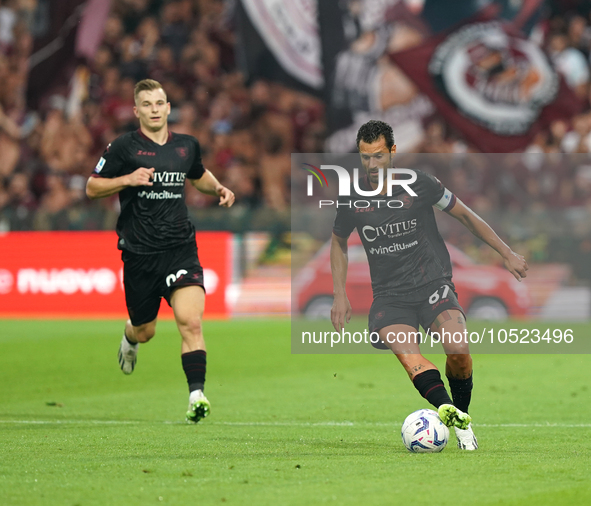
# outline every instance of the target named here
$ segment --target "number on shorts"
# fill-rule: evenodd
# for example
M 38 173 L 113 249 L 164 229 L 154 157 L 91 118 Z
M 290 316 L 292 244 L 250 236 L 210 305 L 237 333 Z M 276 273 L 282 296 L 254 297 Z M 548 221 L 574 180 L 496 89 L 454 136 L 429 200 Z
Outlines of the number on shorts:
M 449 285 L 444 285 L 438 289 L 429 297 L 428 302 L 432 305 L 439 301 L 439 298 L 445 299 L 446 298 L 449 291 Z M 442 289 L 442 293 L 440 298 L 439 289 Z
M 176 282 L 178 278 L 188 273 L 188 271 L 184 269 L 180 269 L 176 274 L 169 274 L 166 278 L 166 285 L 170 287 L 172 283 Z

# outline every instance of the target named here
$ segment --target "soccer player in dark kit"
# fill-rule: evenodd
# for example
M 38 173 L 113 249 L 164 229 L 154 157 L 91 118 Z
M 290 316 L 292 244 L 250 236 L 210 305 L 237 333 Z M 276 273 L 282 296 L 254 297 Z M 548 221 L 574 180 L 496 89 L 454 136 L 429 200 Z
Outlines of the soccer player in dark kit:
M 437 228 L 433 208 L 447 212 L 502 256 L 506 268 L 520 281 L 526 274 L 528 267 L 524 257 L 513 252 L 484 221 L 458 199 L 433 176 L 416 170 L 416 181 L 408 186 L 418 195 L 413 197 L 400 185 L 394 185 L 389 198 L 385 181 L 381 193 L 372 199 L 374 206 L 357 213 L 354 205 L 348 207 L 342 196 L 333 228 L 331 248 L 331 265 L 334 287 L 334 301 L 331 313 L 332 324 L 339 333 L 351 316 L 351 307 L 345 289 L 347 269 L 347 239 L 356 227 L 368 257 L 374 299 L 369 316 L 369 331 L 378 333 L 380 340 L 374 347 L 391 350 L 402 364 L 419 393 L 436 408 L 441 419 L 449 427 L 454 426 L 459 449 L 475 451 L 478 447 L 468 412 L 472 389 L 472 361 L 467 342 L 455 343 L 449 339 L 441 342 L 447 357 L 445 369 L 453 400 L 449 396 L 437 367 L 421 355 L 415 335 L 421 325 L 425 331 L 437 332 L 439 336 L 463 333 L 466 327 L 465 315 L 455 295 L 449 254 Z M 357 135 L 357 145 L 366 174 L 359 179 L 359 189 L 363 191 L 378 190 L 380 169 L 385 180 L 387 169 L 393 167 L 393 157 L 396 151 L 392 128 L 384 122 L 372 120 L 361 126 Z M 353 191 L 349 202 L 357 198 Z
M 169 132 L 168 125 L 170 104 L 162 87 L 157 81 L 147 79 L 136 83 L 134 112 L 141 126 L 137 131 L 122 135 L 107 147 L 87 183 L 86 194 L 92 199 L 107 197 L 119 192 L 121 210 L 117 225 L 118 247 L 122 252 L 126 304 L 129 316 L 119 350 L 119 365 L 125 374 L 131 374 L 135 366 L 139 343 L 146 343 L 154 336 L 161 298 L 164 297 L 173 310 L 177 326 L 182 337 L 181 352 L 182 366 L 188 381 L 190 394 L 187 421 L 195 423 L 209 414 L 210 404 L 203 392 L 206 372 L 206 350 L 202 330 L 202 320 L 205 299 L 203 271 L 198 258 L 194 227 L 189 220 L 184 197 L 184 187 L 186 179 L 202 193 L 219 197 L 219 206 L 231 207 L 234 201 L 234 193 L 220 183 L 202 164 L 200 146 L 195 137 Z

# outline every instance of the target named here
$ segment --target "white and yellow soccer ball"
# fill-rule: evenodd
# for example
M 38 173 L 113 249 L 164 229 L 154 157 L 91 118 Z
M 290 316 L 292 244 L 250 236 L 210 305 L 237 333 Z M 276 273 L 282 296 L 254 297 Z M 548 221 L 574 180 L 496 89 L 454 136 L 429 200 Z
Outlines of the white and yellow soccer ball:
M 401 433 L 403 443 L 410 452 L 417 453 L 432 453 L 441 452 L 447 445 L 449 438 L 449 429 L 443 423 L 435 411 L 428 409 L 421 409 L 410 414 L 405 420 L 402 426 Z

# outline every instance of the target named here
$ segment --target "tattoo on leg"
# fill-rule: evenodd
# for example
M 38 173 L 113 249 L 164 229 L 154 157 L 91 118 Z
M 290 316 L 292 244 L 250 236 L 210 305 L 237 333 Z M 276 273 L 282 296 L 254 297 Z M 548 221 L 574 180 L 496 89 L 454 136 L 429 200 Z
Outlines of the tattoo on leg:
M 470 372 L 460 372 L 449 376 L 451 377 L 451 378 L 460 380 L 464 380 L 470 378 L 471 374 L 472 376 L 472 371 L 468 371 Z
M 451 315 L 450 315 L 449 311 L 444 311 L 436 318 L 435 323 L 434 321 L 436 327 L 438 328 L 444 323 L 452 319 Z
M 458 316 L 458 320 L 456 321 L 460 324 L 463 324 L 465 322 L 462 316 Z
M 424 369 L 424 366 L 421 364 L 418 365 L 411 368 L 411 373 L 417 373 L 423 369 Z

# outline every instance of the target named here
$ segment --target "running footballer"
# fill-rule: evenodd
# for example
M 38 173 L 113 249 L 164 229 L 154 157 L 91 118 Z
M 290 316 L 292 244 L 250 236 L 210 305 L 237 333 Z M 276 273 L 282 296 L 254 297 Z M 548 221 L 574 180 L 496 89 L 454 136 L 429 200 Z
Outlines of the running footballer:
M 387 184 L 377 198 L 384 203 L 356 214 L 355 206 L 339 205 L 334 223 L 331 246 L 331 264 L 335 295 L 331 315 L 332 324 L 339 333 L 351 316 L 351 307 L 345 289 L 347 269 L 347 241 L 350 234 L 357 228 L 368 258 L 374 299 L 369 314 L 369 331 L 378 333 L 381 341 L 374 346 L 392 351 L 405 369 L 418 392 L 438 410 L 439 416 L 448 427 L 454 426 L 459 449 L 476 450 L 478 445 L 468 412 L 472 389 L 472 360 L 467 343 L 444 342 L 443 346 L 447 357 L 445 369 L 453 400 L 449 396 L 436 366 L 420 354 L 418 343 L 411 338 L 402 343 L 388 339 L 388 335 L 416 333 L 421 325 L 425 331 L 463 333 L 466 326 L 464 311 L 459 304 L 452 280 L 452 271 L 449 253 L 437 228 L 433 208 L 447 212 L 502 256 L 506 267 L 520 282 L 528 268 L 525 258 L 513 252 L 486 223 L 458 199 L 433 176 L 416 169 L 417 180 L 409 186 L 418 196 L 412 197 L 400 186 L 395 186 L 390 197 L 386 195 Z M 372 120 L 360 127 L 357 136 L 357 145 L 365 171 L 359 182 L 360 191 L 376 190 L 379 185 L 379 168 L 385 178 L 396 150 L 392 128 L 384 122 Z M 390 199 L 404 203 L 402 207 L 386 205 Z M 356 198 L 354 190 L 350 199 Z
M 116 228 L 124 267 L 124 288 L 129 319 L 126 324 L 118 355 L 120 367 L 126 375 L 134 371 L 139 344 L 148 342 L 155 334 L 158 313 L 162 297 L 172 307 L 176 323 L 182 339 L 181 358 L 190 391 L 187 421 L 195 423 L 209 414 L 210 404 L 204 394 L 206 367 L 206 350 L 202 330 L 202 320 L 205 298 L 203 270 L 199 262 L 194 228 L 189 219 L 184 197 L 185 179 L 202 193 L 219 197 L 219 205 L 230 208 L 234 201 L 234 193 L 220 183 L 202 164 L 200 145 L 194 137 L 170 132 L 168 126 L 170 104 L 162 87 L 157 81 L 147 79 L 136 83 L 134 113 L 139 120 L 140 128 L 117 138 L 107 147 L 87 183 L 86 192 L 89 198 L 96 199 L 119 194 L 121 209 Z

